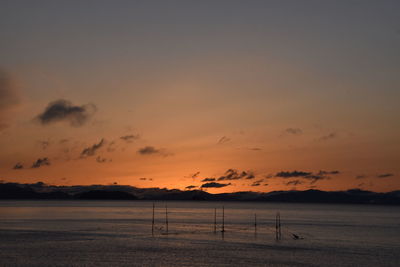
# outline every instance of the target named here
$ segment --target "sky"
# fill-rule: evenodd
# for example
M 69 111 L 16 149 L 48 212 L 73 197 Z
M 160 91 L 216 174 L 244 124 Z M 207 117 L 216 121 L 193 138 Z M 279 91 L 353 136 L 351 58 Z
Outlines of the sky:
M 243 191 L 305 190 L 309 189 L 332 190 L 362 189 L 383 192 L 400 189 L 400 32 L 400 1 L 314 1 L 310 0 L 248 1 L 122 1 L 0 0 L 0 180 L 7 182 L 34 183 L 39 181 L 55 185 L 123 184 L 132 186 L 206 190 L 213 193 Z

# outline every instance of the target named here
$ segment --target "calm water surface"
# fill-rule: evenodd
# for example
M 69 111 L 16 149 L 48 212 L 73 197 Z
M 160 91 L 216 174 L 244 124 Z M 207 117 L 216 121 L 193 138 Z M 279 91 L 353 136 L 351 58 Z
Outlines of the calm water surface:
M 400 266 L 400 207 L 392 206 L 305 204 L 256 203 L 242 202 L 156 202 L 154 236 L 152 236 L 152 202 L 142 201 L 0 201 L 0 266 L 7 266 Z M 281 215 L 283 240 L 275 241 L 275 215 L 278 210 Z M 222 206 L 225 206 L 225 233 L 221 234 Z M 165 224 L 165 207 L 166 203 L 168 207 L 168 235 Z M 217 207 L 217 233 L 214 233 L 214 211 Z M 302 240 L 294 240 L 292 233 L 300 236 Z M 257 230 L 254 226 L 254 217 L 257 213 Z

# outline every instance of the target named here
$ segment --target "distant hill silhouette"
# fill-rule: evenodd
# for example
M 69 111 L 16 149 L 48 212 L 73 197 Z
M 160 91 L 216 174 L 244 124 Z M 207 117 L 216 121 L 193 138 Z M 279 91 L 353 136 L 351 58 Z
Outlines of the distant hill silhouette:
M 98 190 L 93 190 L 81 193 L 80 193 L 74 196 L 75 198 L 80 199 L 101 200 L 133 200 L 137 199 L 137 197 L 127 192 L 119 191 Z
M 217 194 L 211 194 L 207 192 L 199 190 L 184 191 L 176 189 L 171 190 L 158 188 L 139 188 L 131 186 L 121 185 L 100 185 L 78 186 L 56 186 L 48 185 L 40 182 L 34 184 L 0 183 L 0 199 L 66 199 L 109 200 L 195 200 L 218 201 L 252 201 L 275 202 L 300 203 L 340 203 L 363 204 L 381 204 L 400 205 L 400 191 L 394 191 L 386 193 L 379 193 L 355 189 L 344 191 L 323 191 L 317 190 L 295 191 L 276 191 L 267 193 L 249 192 L 240 192 Z

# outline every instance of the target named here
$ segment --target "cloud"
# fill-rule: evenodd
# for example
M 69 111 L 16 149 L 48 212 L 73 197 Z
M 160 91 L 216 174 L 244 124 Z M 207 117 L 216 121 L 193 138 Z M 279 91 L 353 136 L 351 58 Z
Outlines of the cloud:
M 358 175 L 354 178 L 359 179 L 363 179 L 368 177 L 364 175 L 363 175 Z
M 395 175 L 391 173 L 384 173 L 386 174 L 381 174 L 377 175 L 377 178 L 385 178 L 392 177 Z
M 191 175 L 191 179 L 192 177 L 194 179 L 198 177 L 200 173 L 200 171 L 197 172 Z
M 293 135 L 298 135 L 302 134 L 302 130 L 299 128 L 287 128 L 286 130 L 285 128 L 285 133 Z
M 220 188 L 225 187 L 231 185 L 231 183 L 225 184 L 224 183 L 210 182 L 211 183 L 206 183 L 201 186 L 201 188 Z
M 105 143 L 104 139 L 100 139 L 102 140 L 98 143 L 84 149 L 81 153 L 81 157 L 86 157 L 95 155 L 96 151 L 102 147 Z
M 147 181 L 145 180 L 149 181 L 153 181 L 153 178 L 150 178 L 143 177 L 139 178 L 139 180 L 143 181 Z
M 320 170 L 318 173 L 318 175 L 336 175 L 340 174 L 340 171 L 334 170 L 336 171 L 324 171 Z
M 231 139 L 225 136 L 221 137 L 217 143 L 218 144 L 224 144 L 231 141 Z
M 302 178 L 310 180 L 310 183 L 313 184 L 318 181 L 321 180 L 330 179 L 330 177 L 321 175 L 307 175 L 309 176 L 305 176 Z
M 104 163 L 108 161 L 107 160 L 106 158 L 103 158 L 99 156 L 96 158 L 96 162 L 100 163 Z
M 331 132 L 333 133 L 330 133 L 319 138 L 320 141 L 329 141 L 329 140 L 337 138 L 337 133 Z
M 190 186 L 186 186 L 185 189 L 189 190 L 197 188 L 197 186 L 193 185 L 188 185 Z
M 307 176 L 313 174 L 310 172 L 296 171 L 296 170 L 294 171 L 283 171 L 279 172 L 274 176 L 277 177 L 284 178 L 301 177 Z
M 252 183 L 251 186 L 261 186 L 261 184 L 264 180 L 265 179 L 262 179 L 258 180 Z
M 304 182 L 300 180 L 292 180 L 294 181 L 289 181 L 284 184 L 288 186 L 291 185 L 295 186 L 303 184 Z
M 50 165 L 50 162 L 48 158 L 46 157 L 44 158 L 40 158 L 35 161 L 37 162 L 34 162 L 31 168 L 38 168 L 42 166 L 46 166 Z
M 96 105 L 90 104 L 79 106 L 74 106 L 71 102 L 66 100 L 61 99 L 49 103 L 43 113 L 39 114 L 36 118 L 42 125 L 46 125 L 57 122 L 64 121 L 70 124 L 70 126 L 77 127 L 84 125 L 88 120 L 96 111 Z
M 20 97 L 17 91 L 16 81 L 7 73 L 0 68 L 0 130 L 1 130 L 9 126 L 7 122 L 11 119 L 10 110 L 14 107 L 18 105 L 20 101 Z
M 311 184 L 312 184 L 320 180 L 330 179 L 331 178 L 327 175 L 336 175 L 340 174 L 340 171 L 323 171 L 321 170 L 315 174 L 311 172 L 298 171 L 296 170 L 294 171 L 283 171 L 279 172 L 274 176 L 277 178 L 289 179 L 290 178 L 301 178 L 309 180 Z
M 155 148 L 156 147 L 150 146 L 146 146 L 142 148 L 137 151 L 139 154 L 144 155 L 148 155 L 160 153 L 160 150 Z
M 202 182 L 212 182 L 217 180 L 214 178 L 206 178 L 201 181 Z
M 15 164 L 13 168 L 13 169 L 18 170 L 19 169 L 23 169 L 24 168 L 22 164 L 18 162 L 18 163 Z
M 133 141 L 138 139 L 141 137 L 138 135 L 124 135 L 126 136 L 122 136 L 119 138 L 128 143 L 134 142 Z
M 174 154 L 168 152 L 164 149 L 156 149 L 155 147 L 151 146 L 146 146 L 144 147 L 139 149 L 137 152 L 138 153 L 141 155 L 147 155 L 158 154 L 163 156 L 164 157 L 171 156 Z
M 248 150 L 256 151 L 260 151 L 263 149 L 261 148 L 255 147 L 253 148 L 248 148 Z
M 230 180 L 249 179 L 253 179 L 255 178 L 254 174 L 250 171 L 245 171 L 239 172 L 238 170 L 234 169 L 228 169 L 223 176 L 220 177 L 216 180 L 219 181 Z

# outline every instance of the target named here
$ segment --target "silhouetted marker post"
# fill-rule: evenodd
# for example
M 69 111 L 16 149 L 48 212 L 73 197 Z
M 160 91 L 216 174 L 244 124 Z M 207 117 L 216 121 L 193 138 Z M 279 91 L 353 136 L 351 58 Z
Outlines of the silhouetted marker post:
M 280 214 L 278 211 L 278 215 L 279 221 L 278 219 L 279 227 L 279 238 L 280 240 L 282 236 L 281 233 L 281 223 Z
M 224 223 L 224 205 L 222 208 L 222 228 L 221 232 L 224 233 L 225 232 Z
M 281 227 L 280 214 L 281 213 L 277 212 L 276 217 L 276 240 L 280 240 L 281 238 Z
M 165 213 L 166 217 L 165 220 L 166 218 L 165 224 L 166 222 L 166 232 L 168 235 L 168 212 L 167 203 L 165 207 Z
M 155 205 L 153 202 L 152 209 L 152 236 L 154 236 L 154 231 L 155 217 Z
M 257 215 L 255 212 L 254 217 L 254 226 L 255 236 L 257 233 Z
M 214 233 L 216 233 L 217 229 L 217 210 L 215 207 L 214 212 Z

